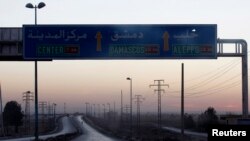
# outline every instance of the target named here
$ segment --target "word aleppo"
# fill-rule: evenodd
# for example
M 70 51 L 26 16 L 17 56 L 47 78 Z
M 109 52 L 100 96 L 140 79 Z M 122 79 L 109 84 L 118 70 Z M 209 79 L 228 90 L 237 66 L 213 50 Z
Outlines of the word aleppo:
M 212 136 L 246 136 L 246 134 L 247 136 L 246 131 L 234 131 L 231 129 L 228 131 L 220 131 L 217 129 L 212 129 Z

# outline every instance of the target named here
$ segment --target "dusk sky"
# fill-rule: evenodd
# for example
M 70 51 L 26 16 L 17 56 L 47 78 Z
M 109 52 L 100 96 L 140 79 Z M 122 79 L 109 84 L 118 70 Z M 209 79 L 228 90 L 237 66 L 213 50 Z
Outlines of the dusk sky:
M 133 94 L 141 94 L 145 99 L 142 105 L 143 111 L 152 112 L 157 112 L 157 94 L 154 93 L 154 88 L 149 88 L 149 85 L 154 83 L 154 79 L 165 79 L 165 84 L 169 84 L 169 88 L 165 88 L 166 92 L 162 97 L 163 112 L 180 112 L 181 63 L 185 63 L 185 87 L 186 91 L 185 107 L 187 112 L 200 112 L 205 110 L 209 106 L 213 106 L 218 112 L 236 112 L 241 113 L 241 58 L 217 58 L 219 59 L 203 60 L 124 60 L 54 60 L 51 62 L 38 62 L 39 86 L 39 101 L 49 101 L 58 105 L 58 111 L 62 112 L 64 101 L 67 105 L 67 111 L 73 112 L 78 111 L 82 112 L 85 111 L 85 102 L 96 104 L 103 104 L 116 102 L 116 108 L 120 110 L 120 94 L 123 89 L 124 104 L 129 104 L 129 81 L 125 79 L 130 76 L 133 80 Z M 38 24 L 217 24 L 217 32 L 218 38 L 225 39 L 245 39 L 249 44 L 250 38 L 250 1 L 248 0 L 59 0 L 44 0 L 46 7 L 38 10 Z M 34 62 L 0 62 L 0 82 L 2 87 L 3 105 L 8 101 L 15 100 L 24 105 L 22 99 L 22 93 L 28 90 L 34 92 Z M 26 3 L 30 3 L 36 4 L 41 1 L 36 0 L 0 0 L 0 27 L 22 27 L 23 24 L 34 24 L 34 9 L 29 9 L 25 8 Z

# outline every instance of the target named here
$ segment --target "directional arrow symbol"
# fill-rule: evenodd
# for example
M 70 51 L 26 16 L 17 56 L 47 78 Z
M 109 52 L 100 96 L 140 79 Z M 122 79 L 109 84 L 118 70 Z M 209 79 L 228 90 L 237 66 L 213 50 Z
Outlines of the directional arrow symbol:
M 163 50 L 166 52 L 167 51 L 169 51 L 169 35 L 167 31 L 165 31 L 162 38 L 163 38 L 164 42 L 164 46 Z

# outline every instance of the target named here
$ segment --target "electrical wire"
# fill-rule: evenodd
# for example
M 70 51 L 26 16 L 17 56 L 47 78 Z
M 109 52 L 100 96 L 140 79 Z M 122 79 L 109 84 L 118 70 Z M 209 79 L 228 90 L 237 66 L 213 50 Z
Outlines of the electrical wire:
M 218 79 L 226 74 L 231 70 L 235 68 L 236 68 L 236 66 L 240 65 L 238 64 L 240 63 L 237 62 L 233 63 L 227 67 L 222 71 L 218 72 L 211 76 L 209 78 L 202 81 L 197 84 L 190 87 L 185 90 L 194 90 L 206 85 L 207 84 L 213 81 Z

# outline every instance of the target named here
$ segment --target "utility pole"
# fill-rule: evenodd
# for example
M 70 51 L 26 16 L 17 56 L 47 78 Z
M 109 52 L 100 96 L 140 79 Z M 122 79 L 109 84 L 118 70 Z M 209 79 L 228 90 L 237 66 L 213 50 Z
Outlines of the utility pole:
M 107 116 L 108 120 L 110 120 L 110 115 L 111 109 L 110 111 L 111 107 L 110 109 L 110 103 L 107 103 L 107 104 L 109 108 Z
M 105 121 L 105 104 L 103 104 L 103 113 L 104 117 L 103 115 Z
M 39 104 L 39 109 L 41 109 L 42 122 L 42 126 L 44 129 L 44 127 L 45 123 L 44 125 L 45 113 L 45 109 L 47 109 L 47 102 L 45 101 L 40 101 Z
M 87 117 L 88 115 L 88 104 L 90 104 L 86 102 L 85 105 L 86 103 L 86 113 L 85 113 Z
M 109 108 L 109 114 L 111 111 L 110 103 L 107 103 L 107 104 Z
M 133 99 L 137 100 L 135 102 L 137 106 L 137 130 L 138 136 L 140 133 L 140 106 L 143 101 L 144 100 L 146 99 L 141 97 L 143 96 L 139 95 L 135 95 L 135 98 Z
M 66 113 L 66 103 L 64 103 L 64 116 Z
M 39 107 L 41 110 L 41 115 L 44 116 L 45 110 L 46 108 L 47 110 L 47 102 L 45 101 L 40 101 L 39 103 Z
M 49 101 L 48 104 L 48 118 L 49 124 L 49 128 L 52 128 L 53 125 L 52 124 L 54 121 L 52 119 L 53 108 L 53 104 L 51 105 Z
M 98 117 L 101 118 L 100 111 L 100 104 L 98 104 Z
M 90 116 L 92 117 L 93 116 L 92 105 L 90 103 Z
M 54 125 L 56 122 L 56 105 L 58 104 L 54 103 L 53 104 L 54 116 Z
M 153 91 L 158 92 L 158 125 L 159 133 L 161 133 L 161 127 L 162 129 L 161 120 L 161 93 L 166 91 L 160 87 L 164 86 L 168 86 L 169 88 L 169 85 L 167 84 L 161 84 L 164 83 L 164 80 L 154 80 L 154 82 L 155 83 L 148 86 L 151 87 L 155 86 L 158 88 Z M 157 84 L 154 84 L 156 83 L 157 81 Z
M 96 104 L 93 104 L 94 108 L 94 118 L 96 116 L 95 105 Z
M 129 117 L 129 109 L 130 109 L 129 105 L 127 105 L 123 108 L 125 108 L 126 118 L 127 123 L 129 120 L 128 121 Z
M 113 114 L 114 122 L 116 119 L 116 112 L 115 114 L 116 108 L 116 103 L 114 101 L 113 105 L 114 103 L 113 107 L 114 105 Z
M 51 107 L 50 102 L 48 102 L 48 111 L 47 115 L 48 113 L 48 117 L 49 119 L 52 113 L 52 105 Z
M 29 91 L 27 91 L 23 93 L 23 100 L 25 103 L 25 127 L 26 131 L 28 127 L 28 132 L 29 134 L 30 126 L 30 101 L 33 101 L 33 93 Z
M 121 113 L 120 114 L 121 118 L 120 119 L 122 124 L 123 118 L 123 94 L 121 89 Z

